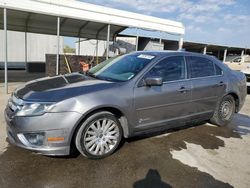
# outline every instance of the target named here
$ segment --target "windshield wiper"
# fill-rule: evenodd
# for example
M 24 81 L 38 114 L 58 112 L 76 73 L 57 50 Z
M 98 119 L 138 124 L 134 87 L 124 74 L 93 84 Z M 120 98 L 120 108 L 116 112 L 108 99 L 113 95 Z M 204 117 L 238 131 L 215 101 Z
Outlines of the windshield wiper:
M 88 71 L 84 73 L 86 74 L 84 75 L 86 75 L 93 78 L 98 79 L 97 76 L 92 73 Z
M 99 79 L 108 81 L 113 82 L 122 82 L 120 80 L 109 77 L 100 76 Z
M 120 81 L 112 78 L 100 76 L 97 76 L 92 73 L 88 71 L 84 73 L 86 74 L 84 75 L 100 80 L 104 80 L 114 82 L 118 82 Z

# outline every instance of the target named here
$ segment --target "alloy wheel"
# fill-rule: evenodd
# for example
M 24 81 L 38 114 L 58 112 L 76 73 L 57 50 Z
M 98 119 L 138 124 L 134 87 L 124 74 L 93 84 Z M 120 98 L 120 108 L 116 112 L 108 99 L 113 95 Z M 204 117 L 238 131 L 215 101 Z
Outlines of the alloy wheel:
M 120 134 L 118 124 L 117 126 L 116 122 L 111 119 L 103 118 L 104 119 L 99 119 L 92 123 L 87 129 L 84 135 L 84 144 L 85 148 L 90 154 L 95 155 L 103 155 L 109 153 L 117 144 L 118 143 Z

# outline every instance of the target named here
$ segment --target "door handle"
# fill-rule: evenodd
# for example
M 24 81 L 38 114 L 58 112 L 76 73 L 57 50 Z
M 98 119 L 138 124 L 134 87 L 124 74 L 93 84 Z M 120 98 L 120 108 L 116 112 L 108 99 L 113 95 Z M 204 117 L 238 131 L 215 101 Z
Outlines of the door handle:
M 224 82 L 222 81 L 220 81 L 220 82 L 212 86 L 213 87 L 215 88 L 218 87 L 224 86 Z
M 184 93 L 190 90 L 190 89 L 183 86 L 181 87 L 176 91 L 183 93 Z
M 224 82 L 222 81 L 221 81 L 217 84 L 215 85 L 217 86 L 224 86 Z

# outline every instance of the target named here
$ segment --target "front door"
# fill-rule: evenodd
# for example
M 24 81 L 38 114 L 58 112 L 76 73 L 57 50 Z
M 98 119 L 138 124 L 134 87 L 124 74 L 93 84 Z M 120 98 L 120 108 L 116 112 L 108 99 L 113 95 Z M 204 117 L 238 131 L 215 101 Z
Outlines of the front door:
M 161 77 L 163 80 L 163 86 L 147 86 L 139 84 L 134 90 L 134 103 L 136 111 L 137 123 L 136 129 L 152 128 L 156 126 L 165 125 L 167 126 L 167 122 L 184 117 L 190 114 L 189 112 L 190 108 L 191 96 L 191 81 L 186 79 L 186 65 L 183 56 L 176 56 L 172 57 L 169 57 L 159 62 L 148 72 L 144 76 L 142 80 L 148 77 Z

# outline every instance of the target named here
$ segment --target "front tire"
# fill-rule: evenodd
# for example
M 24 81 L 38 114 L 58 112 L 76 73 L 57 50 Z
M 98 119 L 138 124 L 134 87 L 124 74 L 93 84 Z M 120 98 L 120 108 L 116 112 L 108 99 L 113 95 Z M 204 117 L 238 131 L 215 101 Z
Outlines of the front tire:
M 234 97 L 230 95 L 227 95 L 222 98 L 222 99 L 218 104 L 216 108 L 213 116 L 210 120 L 211 123 L 220 126 L 225 126 L 231 122 L 233 118 L 235 111 L 235 102 Z
M 103 112 L 98 112 L 92 115 L 85 120 L 79 129 L 76 135 L 75 143 L 78 150 L 81 154 L 89 158 L 96 159 L 104 158 L 112 154 L 116 150 L 119 145 L 121 141 L 122 135 L 122 129 L 119 121 L 112 113 L 105 111 L 101 111 Z

